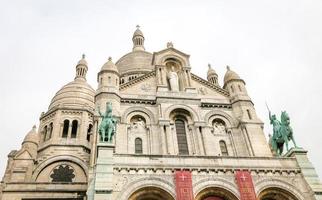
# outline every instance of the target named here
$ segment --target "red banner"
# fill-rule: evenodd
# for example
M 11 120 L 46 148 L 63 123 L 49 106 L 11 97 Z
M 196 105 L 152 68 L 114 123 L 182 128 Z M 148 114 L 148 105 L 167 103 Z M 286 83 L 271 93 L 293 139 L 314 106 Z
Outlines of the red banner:
M 175 174 L 176 192 L 176 200 L 193 200 L 192 183 L 192 179 L 191 172 L 189 171 L 176 171 Z
M 250 172 L 246 171 L 237 171 L 235 175 L 236 180 L 239 188 L 240 196 L 240 200 L 257 200 L 255 190 L 253 185 L 252 178 Z

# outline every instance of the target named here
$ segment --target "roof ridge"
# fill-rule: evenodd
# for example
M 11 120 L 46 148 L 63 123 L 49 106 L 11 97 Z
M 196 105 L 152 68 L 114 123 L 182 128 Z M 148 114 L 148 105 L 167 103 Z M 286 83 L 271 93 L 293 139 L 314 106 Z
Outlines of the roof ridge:
M 191 74 L 191 78 L 202 83 L 211 88 L 224 95 L 228 97 L 229 95 L 228 91 L 216 85 L 210 83 L 206 80 L 192 73 Z
M 151 76 L 155 75 L 155 71 L 156 70 L 152 71 L 142 76 L 140 76 L 136 78 L 135 78 L 128 82 L 120 85 L 120 90 L 124 89 L 128 87 L 137 83 L 139 83 L 146 79 L 151 77 Z

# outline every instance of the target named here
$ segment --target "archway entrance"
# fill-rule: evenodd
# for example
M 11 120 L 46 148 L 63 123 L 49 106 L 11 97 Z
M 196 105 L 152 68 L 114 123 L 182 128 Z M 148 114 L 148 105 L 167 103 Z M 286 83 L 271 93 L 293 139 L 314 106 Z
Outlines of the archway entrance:
M 169 193 L 162 189 L 155 187 L 144 187 L 146 188 L 142 188 L 136 191 L 130 196 L 129 200 L 174 200 L 174 199 Z
M 262 200 L 298 200 L 294 195 L 287 191 L 279 188 L 271 187 L 273 188 L 268 188 L 262 191 L 259 195 L 259 199 Z
M 229 191 L 225 189 L 217 187 L 210 187 L 212 188 L 207 188 L 198 193 L 195 199 L 196 200 L 238 200 L 238 198 L 233 194 Z
M 218 197 L 208 197 L 203 200 L 224 200 L 222 198 Z

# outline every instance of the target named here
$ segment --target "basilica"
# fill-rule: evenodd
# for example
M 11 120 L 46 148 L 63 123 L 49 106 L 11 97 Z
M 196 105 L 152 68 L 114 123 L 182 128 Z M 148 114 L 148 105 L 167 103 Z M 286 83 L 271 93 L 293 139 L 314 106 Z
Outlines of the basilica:
M 215 69 L 210 66 L 205 79 L 192 72 L 194 67 L 189 62 L 190 55 L 178 49 L 170 42 L 162 50 L 151 53 L 145 50 L 145 37 L 138 26 L 132 37 L 133 49 L 115 62 L 110 57 L 97 74 L 98 87 L 94 89 L 86 82 L 86 75 L 89 68 L 84 55 L 76 65 L 74 79 L 59 89 L 51 101 L 47 110 L 40 115 L 39 127 L 33 127 L 26 135 L 19 150 L 12 150 L 8 155 L 7 165 L 0 187 L 0 199 L 5 200 L 163 200 L 322 200 L 322 186 L 314 167 L 308 159 L 306 149 L 292 147 L 281 155 L 276 154 L 264 135 L 262 122 L 257 115 L 251 97 L 247 94 L 246 81 L 229 67 L 221 83 Z

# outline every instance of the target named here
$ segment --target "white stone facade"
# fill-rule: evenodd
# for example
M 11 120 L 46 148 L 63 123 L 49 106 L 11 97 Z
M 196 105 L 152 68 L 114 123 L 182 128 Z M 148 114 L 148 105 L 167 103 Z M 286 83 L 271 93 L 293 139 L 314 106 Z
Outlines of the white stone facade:
M 306 157 L 306 151 L 294 148 L 283 157 L 273 157 L 263 133 L 263 122 L 258 118 L 250 97 L 248 96 L 244 80 L 228 67 L 222 88 L 218 83 L 218 74 L 209 66 L 207 81 L 192 73 L 188 55 L 174 48 L 172 43 L 168 43 L 167 48 L 153 54 L 145 51 L 143 34 L 138 28 L 133 35 L 133 51 L 125 55 L 114 64 L 110 57 L 97 75 L 98 87 L 96 91 L 86 82 L 87 64 L 84 56 L 77 64 L 75 80 L 60 89 L 52 100 L 48 110 L 40 116 L 40 125 L 38 129 L 34 128 L 27 135 L 20 150 L 11 152 L 8 156 L 7 168 L 1 184 L 0 196 L 3 200 L 40 199 L 93 199 L 97 200 L 160 199 L 176 199 L 176 193 L 173 173 L 177 170 L 189 170 L 192 174 L 193 194 L 196 200 L 202 200 L 211 196 L 226 199 L 240 199 L 240 195 L 235 179 L 235 170 L 248 170 L 252 175 L 255 191 L 259 199 L 283 199 L 305 200 L 322 199 L 322 187 L 312 165 Z M 99 143 L 98 128 L 100 121 L 98 110 L 105 111 L 106 102 L 111 102 L 113 106 L 113 115 L 118 119 L 115 136 L 112 144 Z

